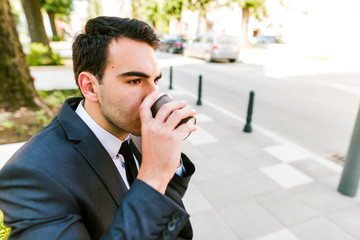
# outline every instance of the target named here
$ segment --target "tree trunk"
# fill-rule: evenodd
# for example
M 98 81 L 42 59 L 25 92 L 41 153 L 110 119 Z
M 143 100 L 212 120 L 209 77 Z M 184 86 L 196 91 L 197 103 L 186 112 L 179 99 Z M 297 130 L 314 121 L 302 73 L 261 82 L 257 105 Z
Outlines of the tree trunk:
M 53 37 L 58 38 L 59 36 L 58 30 L 55 22 L 55 12 L 53 11 L 47 11 L 47 15 L 48 14 L 51 26 L 53 35 Z
M 240 45 L 241 49 L 245 49 L 248 48 L 249 44 L 248 35 L 248 27 L 250 15 L 249 10 L 248 8 L 243 8 L 242 11 L 242 19 L 241 30 L 241 34 Z
M 35 42 L 42 43 L 47 46 L 49 46 L 49 42 L 46 34 L 44 26 L 41 12 L 41 8 L 39 0 L 21 0 L 22 4 L 26 16 L 30 37 L 32 42 Z
M 1 0 L 0 3 L 0 27 L 0 108 L 4 108 L 11 111 L 18 109 L 22 106 L 29 107 L 34 107 L 38 105 L 44 105 L 39 99 L 35 90 L 32 77 L 30 75 L 29 69 L 25 59 L 25 56 L 22 49 L 16 29 L 15 19 L 11 11 L 8 0 Z

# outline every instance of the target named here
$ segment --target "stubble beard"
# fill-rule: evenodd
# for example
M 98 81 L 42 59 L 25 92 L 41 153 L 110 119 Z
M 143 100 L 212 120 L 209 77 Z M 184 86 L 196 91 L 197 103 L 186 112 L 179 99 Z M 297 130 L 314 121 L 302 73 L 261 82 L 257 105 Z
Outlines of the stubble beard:
M 140 122 L 139 127 L 133 127 L 134 123 L 126 119 L 127 114 L 126 111 L 122 110 L 121 108 L 116 110 L 112 110 L 108 108 L 106 104 L 105 105 L 101 104 L 100 106 L 102 114 L 111 127 L 112 131 L 111 133 L 119 138 L 120 134 L 122 136 L 126 136 L 130 133 L 133 135 L 137 136 L 141 136 L 141 124 Z

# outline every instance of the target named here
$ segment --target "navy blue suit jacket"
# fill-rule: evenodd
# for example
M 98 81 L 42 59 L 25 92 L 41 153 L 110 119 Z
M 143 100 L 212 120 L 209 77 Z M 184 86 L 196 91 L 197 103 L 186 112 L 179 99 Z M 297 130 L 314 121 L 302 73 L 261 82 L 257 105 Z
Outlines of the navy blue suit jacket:
M 101 239 L 192 239 L 192 231 L 188 216 L 181 199 L 185 192 L 191 176 L 195 170 L 194 166 L 186 156 L 182 156 L 187 175 L 183 178 L 175 175 L 169 184 L 164 196 L 140 180 L 135 180 L 130 190 L 127 189 L 111 158 L 93 133 L 74 111 L 82 98 L 71 98 L 66 101 L 57 115 L 50 124 L 34 136 L 19 150 L 15 154 L 0 171 L 0 208 L 4 213 L 5 225 L 12 227 L 10 239 Z

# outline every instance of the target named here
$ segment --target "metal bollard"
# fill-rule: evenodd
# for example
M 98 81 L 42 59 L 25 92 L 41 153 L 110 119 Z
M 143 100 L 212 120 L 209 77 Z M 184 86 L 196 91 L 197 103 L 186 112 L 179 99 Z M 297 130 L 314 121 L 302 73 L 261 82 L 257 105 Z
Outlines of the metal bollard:
M 198 96 L 197 105 L 202 105 L 201 97 L 202 93 L 202 75 L 199 75 L 199 79 L 198 90 Z
M 243 131 L 247 133 L 251 133 L 252 132 L 251 121 L 252 114 L 253 110 L 254 96 L 255 95 L 254 91 L 250 91 L 250 95 L 247 114 L 246 124 Z
M 359 110 L 352 137 L 350 145 L 348 151 L 344 168 L 342 174 L 340 183 L 338 189 L 339 192 L 347 196 L 354 197 L 356 194 L 359 183 L 360 175 L 360 110 Z
M 172 78 L 173 73 L 172 75 L 173 69 L 172 71 L 172 66 L 170 66 L 170 76 L 169 80 L 170 78 L 169 83 L 169 89 L 173 89 L 172 84 L 173 78 L 172 80 L 173 76 Z

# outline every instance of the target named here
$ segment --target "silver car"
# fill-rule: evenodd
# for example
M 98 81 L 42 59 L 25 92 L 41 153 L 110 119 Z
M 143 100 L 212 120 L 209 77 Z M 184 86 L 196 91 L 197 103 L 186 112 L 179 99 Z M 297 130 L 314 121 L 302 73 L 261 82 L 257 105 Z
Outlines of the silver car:
M 216 60 L 228 60 L 231 62 L 235 62 L 239 55 L 240 51 L 239 42 L 239 38 L 234 36 L 223 35 L 211 34 L 205 34 L 196 38 L 192 41 L 189 41 L 185 46 L 184 52 L 184 56 L 189 56 L 193 57 L 202 58 L 209 62 Z

